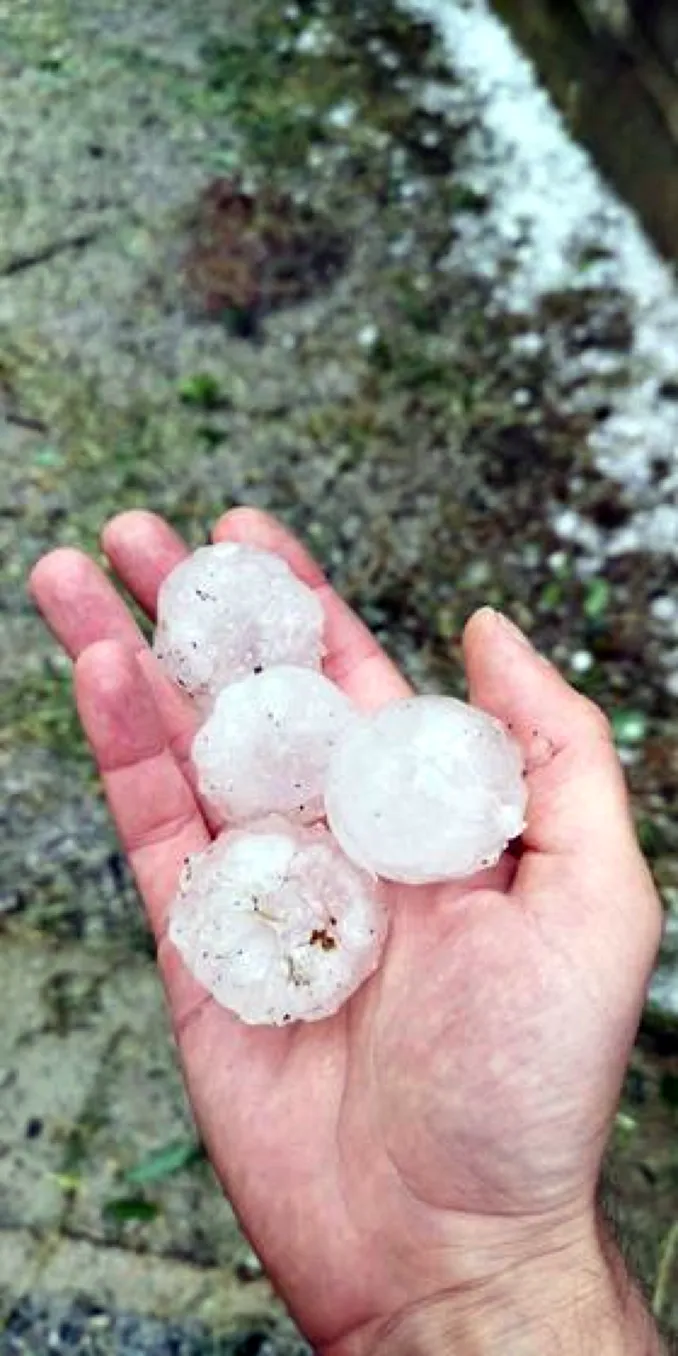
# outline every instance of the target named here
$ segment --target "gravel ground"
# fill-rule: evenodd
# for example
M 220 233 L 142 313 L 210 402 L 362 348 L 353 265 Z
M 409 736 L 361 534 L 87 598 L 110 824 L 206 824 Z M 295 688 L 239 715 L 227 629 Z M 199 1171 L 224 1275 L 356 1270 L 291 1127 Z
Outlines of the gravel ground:
M 309 1349 L 292 1334 L 272 1327 L 248 1330 L 224 1339 L 215 1338 L 204 1326 L 190 1322 L 165 1324 L 153 1319 L 123 1314 L 112 1314 L 85 1302 L 44 1304 L 28 1299 L 18 1303 L 8 1317 L 4 1331 L 0 1336 L 0 1353 L 4 1356 L 43 1356 L 47 1353 L 67 1353 L 71 1356 L 303 1356 Z

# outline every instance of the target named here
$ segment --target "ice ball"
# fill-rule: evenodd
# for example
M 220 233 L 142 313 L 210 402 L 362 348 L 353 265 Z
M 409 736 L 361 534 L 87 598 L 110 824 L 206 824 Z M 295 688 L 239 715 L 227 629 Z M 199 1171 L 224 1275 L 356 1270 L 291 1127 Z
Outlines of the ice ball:
M 211 714 L 193 741 L 192 754 L 201 792 L 227 821 L 237 825 L 270 813 L 277 813 L 311 823 L 324 815 L 324 794 L 330 757 L 338 741 L 357 714 L 347 697 L 323 675 L 310 669 L 282 665 L 239 681 L 220 691 Z
M 247 1023 L 281 1025 L 296 1021 L 316 1021 L 333 1014 L 378 966 L 387 933 L 387 913 L 375 879 L 348 860 L 325 826 L 304 827 L 273 816 L 246 829 L 225 830 L 204 853 L 189 859 L 170 917 L 169 936 L 191 973 L 219 1002 Z
M 247 675 L 284 663 L 318 670 L 322 658 L 323 608 L 315 593 L 298 579 L 279 556 L 240 543 L 221 543 L 198 549 L 171 572 L 160 587 L 154 651 L 176 683 L 205 704 L 210 702 L 221 688 Z
M 508 842 L 523 830 L 527 798 L 521 750 L 499 721 L 455 699 L 436 695 L 398 701 L 357 722 L 340 742 L 331 761 L 326 796 L 327 818 L 333 833 L 352 861 L 389 880 L 420 885 L 444 879 L 466 877 L 497 862 Z

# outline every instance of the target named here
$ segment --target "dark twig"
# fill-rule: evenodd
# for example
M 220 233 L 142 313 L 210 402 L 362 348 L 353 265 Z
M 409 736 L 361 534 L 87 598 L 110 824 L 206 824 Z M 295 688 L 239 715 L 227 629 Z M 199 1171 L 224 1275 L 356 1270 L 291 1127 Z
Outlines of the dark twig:
M 12 410 L 7 410 L 2 412 L 2 417 L 5 422 L 27 430 L 34 431 L 43 434 L 48 433 L 48 426 L 42 421 L 36 418 L 31 417 Z
M 101 228 L 82 232 L 76 235 L 52 242 L 40 249 L 24 254 L 18 254 L 0 266 L 0 277 L 11 277 L 48 262 L 63 253 L 81 249 L 93 242 L 101 233 Z

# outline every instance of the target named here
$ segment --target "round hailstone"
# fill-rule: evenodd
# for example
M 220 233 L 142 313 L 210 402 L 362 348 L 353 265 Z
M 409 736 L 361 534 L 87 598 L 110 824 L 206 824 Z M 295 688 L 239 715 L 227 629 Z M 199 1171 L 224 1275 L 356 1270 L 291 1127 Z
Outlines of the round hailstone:
M 324 794 L 330 757 L 341 735 L 356 716 L 349 699 L 321 673 L 292 666 L 281 666 L 244 679 L 220 691 L 210 716 L 193 741 L 192 758 L 198 773 L 200 791 L 229 822 L 237 824 L 276 812 L 308 823 L 324 817 Z
M 155 652 L 175 682 L 196 698 L 212 699 L 220 689 L 246 675 L 285 663 L 318 670 L 323 653 L 322 636 L 324 620 L 322 605 L 312 590 L 295 577 L 288 565 L 278 556 L 241 543 L 223 543 L 199 549 L 174 569 L 161 585 L 158 600 L 158 620 L 154 644 Z
M 170 917 L 169 936 L 195 978 L 225 1007 L 250 1024 L 280 1025 L 299 1020 L 314 1021 L 332 1015 L 378 966 L 387 932 L 387 915 L 376 880 L 349 862 L 326 828 L 295 826 L 274 815 L 244 830 L 224 831 L 205 853 L 189 859 Z
M 508 842 L 523 830 L 527 797 L 521 750 L 498 721 L 452 698 L 429 696 L 398 701 L 357 722 L 340 742 L 330 766 L 326 796 L 327 818 L 333 833 L 353 861 L 387 879 L 413 885 L 465 877 L 497 862 Z

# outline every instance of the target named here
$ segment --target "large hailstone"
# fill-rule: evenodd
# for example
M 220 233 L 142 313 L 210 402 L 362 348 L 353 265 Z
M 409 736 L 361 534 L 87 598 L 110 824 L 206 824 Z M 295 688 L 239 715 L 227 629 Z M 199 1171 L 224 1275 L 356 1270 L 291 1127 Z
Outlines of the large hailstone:
M 224 831 L 204 854 L 189 859 L 170 917 L 169 936 L 195 978 L 223 1005 L 249 1024 L 281 1025 L 299 1020 L 315 1021 L 333 1014 L 378 966 L 387 932 L 387 917 L 376 880 L 349 861 L 325 827 L 307 828 L 273 816 L 245 830 Z
M 233 684 L 218 694 L 213 710 L 193 742 L 192 753 L 201 792 L 227 821 L 237 825 L 273 812 L 308 822 L 323 818 L 324 794 L 330 757 L 338 741 L 356 715 L 348 698 L 324 676 L 310 669 L 282 665 Z
M 221 543 L 199 549 L 174 569 L 161 585 L 158 600 L 158 619 L 154 645 L 155 652 L 175 682 L 193 696 L 207 703 L 225 686 L 247 675 L 285 663 L 318 670 L 322 658 L 323 608 L 315 593 L 295 576 L 287 564 L 278 556 L 241 543 Z
M 448 878 L 463 878 L 496 863 L 508 843 L 524 829 L 527 794 L 520 748 L 498 721 L 452 698 L 429 696 L 398 701 L 359 721 L 340 743 L 331 762 L 326 795 L 327 818 L 333 833 L 352 861 L 387 879 L 408 884 L 425 884 Z

